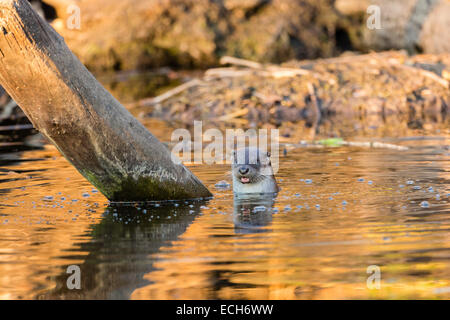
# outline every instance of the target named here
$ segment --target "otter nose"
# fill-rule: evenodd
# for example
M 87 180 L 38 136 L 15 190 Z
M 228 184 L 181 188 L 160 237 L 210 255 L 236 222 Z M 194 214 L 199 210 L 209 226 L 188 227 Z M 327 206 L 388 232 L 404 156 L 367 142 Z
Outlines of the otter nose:
M 249 168 L 247 167 L 240 167 L 239 169 L 239 173 L 243 175 L 247 174 L 249 172 Z

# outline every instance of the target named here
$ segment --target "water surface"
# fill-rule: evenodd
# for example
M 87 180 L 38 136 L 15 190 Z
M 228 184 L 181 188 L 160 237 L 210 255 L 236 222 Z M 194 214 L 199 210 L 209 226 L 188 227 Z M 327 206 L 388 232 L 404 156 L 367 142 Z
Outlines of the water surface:
M 228 165 L 198 165 L 189 167 L 214 193 L 214 198 L 208 201 L 183 201 L 164 203 L 115 205 L 110 203 L 93 187 L 49 144 L 40 150 L 1 153 L 0 161 L 0 299 L 98 298 L 105 299 L 270 299 L 430 298 L 450 299 L 450 162 L 449 139 L 441 136 L 424 139 L 384 139 L 389 142 L 411 147 L 406 151 L 346 147 L 317 149 L 303 148 L 290 151 L 280 159 L 278 182 L 282 189 L 277 197 L 240 202 L 233 201 L 232 191 L 214 188 L 219 180 L 231 181 Z M 78 265 L 81 269 L 81 290 L 69 290 L 66 285 L 68 265 Z M 381 286 L 380 290 L 367 288 L 367 268 L 374 265 L 381 269 Z M 160 138 L 167 141 L 165 126 L 152 125 L 151 130 Z

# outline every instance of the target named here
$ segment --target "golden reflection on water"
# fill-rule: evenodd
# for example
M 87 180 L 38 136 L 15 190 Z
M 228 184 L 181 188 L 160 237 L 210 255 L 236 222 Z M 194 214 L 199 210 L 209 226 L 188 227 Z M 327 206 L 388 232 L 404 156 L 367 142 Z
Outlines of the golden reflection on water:
M 99 298 L 170 299 L 279 299 L 450 298 L 450 203 L 448 139 L 433 140 L 404 140 L 397 143 L 413 147 L 408 151 L 348 148 L 297 149 L 281 157 L 278 178 L 282 190 L 275 201 L 256 201 L 248 205 L 235 205 L 231 190 L 218 190 L 213 186 L 218 180 L 230 180 L 226 165 L 191 166 L 192 171 L 215 193 L 214 199 L 206 202 L 183 202 L 155 205 L 112 206 L 50 145 L 44 149 L 14 154 L 1 155 L 0 192 L 0 299 Z M 68 290 L 65 286 L 67 265 L 80 265 L 82 273 L 82 290 Z M 366 268 L 374 264 L 381 268 L 381 290 L 368 289 Z M 159 138 L 168 141 L 166 128 L 155 123 L 151 128 Z M 253 208 L 263 206 L 268 210 L 255 212 Z M 422 201 L 428 201 L 429 207 L 421 208 Z

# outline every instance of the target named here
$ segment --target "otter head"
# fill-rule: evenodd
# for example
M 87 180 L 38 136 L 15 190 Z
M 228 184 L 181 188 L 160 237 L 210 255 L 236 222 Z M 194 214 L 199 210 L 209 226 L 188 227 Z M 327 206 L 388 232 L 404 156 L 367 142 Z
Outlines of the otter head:
M 233 152 L 232 165 L 233 180 L 237 183 L 244 184 L 244 185 L 249 184 L 257 183 L 269 177 L 273 177 L 273 171 L 271 165 L 269 152 L 261 152 L 258 148 L 251 147 L 239 149 Z

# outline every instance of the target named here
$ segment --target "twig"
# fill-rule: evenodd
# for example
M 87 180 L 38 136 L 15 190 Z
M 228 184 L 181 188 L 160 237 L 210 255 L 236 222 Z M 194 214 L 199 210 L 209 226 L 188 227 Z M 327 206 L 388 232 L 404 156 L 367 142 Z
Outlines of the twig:
M 192 87 L 199 85 L 202 82 L 198 79 L 193 79 L 162 94 L 156 97 L 144 99 L 140 101 L 139 101 L 138 105 L 146 107 L 146 106 L 150 106 L 156 104 L 158 104 Z
M 245 108 L 236 111 L 230 114 L 227 114 L 218 118 L 218 121 L 226 121 L 242 116 L 247 114 L 249 109 Z
M 391 65 L 408 70 L 412 71 L 432 80 L 437 82 L 443 86 L 445 88 L 450 88 L 450 84 L 449 81 L 441 77 L 435 73 L 421 68 L 418 68 L 411 66 L 403 64 L 390 62 Z
M 261 69 L 261 70 L 249 68 L 245 69 L 237 69 L 233 67 L 228 68 L 218 68 L 210 69 L 205 72 L 205 76 L 207 80 L 212 78 L 235 77 L 240 77 L 250 75 L 257 75 L 263 77 L 283 78 L 286 77 L 294 77 L 300 75 L 311 75 L 310 71 L 303 69 L 286 68 L 276 67 L 269 67 L 266 69 Z
M 254 69 L 262 69 L 264 66 L 260 63 L 248 60 L 238 58 L 229 56 L 225 56 L 220 59 L 220 64 L 230 64 L 232 65 L 243 66 Z
M 264 65 L 260 63 L 248 60 L 227 56 L 225 56 L 220 59 L 220 64 L 229 64 L 237 66 L 241 66 L 246 67 L 253 70 L 258 70 L 258 75 L 276 77 L 274 78 L 291 77 L 301 75 L 310 75 L 314 73 L 308 70 L 300 68 L 294 68 L 282 67 L 274 65 Z M 215 71 L 211 71 L 209 75 L 213 74 L 219 70 L 221 70 L 223 76 L 224 67 L 220 69 L 215 69 Z M 239 76 L 239 73 L 232 73 L 231 76 Z M 247 69 L 246 72 L 250 72 Z M 210 71 L 209 69 L 207 73 Z
M 393 59 L 398 61 L 402 58 L 405 59 L 406 55 L 401 52 L 393 51 L 395 52 L 389 52 L 373 53 L 357 55 L 348 55 L 332 58 L 321 59 L 313 61 L 313 64 L 331 64 L 344 63 L 363 62 L 367 60 L 374 59 L 389 59 Z
M 217 68 L 209 69 L 205 72 L 205 76 L 206 80 L 210 80 L 212 78 L 237 77 L 240 77 L 249 75 L 257 73 L 256 72 L 256 71 L 252 69 L 237 69 L 233 67 L 229 67 L 231 68 Z
M 345 145 L 359 147 L 375 148 L 390 149 L 402 151 L 405 151 L 409 149 L 408 147 L 385 143 L 377 142 L 351 142 L 343 141 L 342 145 Z
M 297 76 L 300 75 L 312 75 L 316 76 L 316 74 L 308 70 L 299 68 L 288 68 L 282 67 L 270 66 L 267 68 L 267 72 L 272 76 L 276 78 L 291 77 Z
M 0 126 L 0 132 L 9 131 L 27 130 L 33 129 L 34 128 L 32 124 L 16 124 L 14 125 Z
M 403 151 L 409 150 L 409 148 L 405 146 L 401 146 L 387 143 L 377 142 L 357 142 L 345 141 L 343 140 L 336 143 L 334 146 L 349 146 L 356 147 L 373 148 L 390 149 L 394 150 Z M 280 143 L 281 146 L 288 147 L 292 149 L 301 148 L 321 148 L 330 147 L 322 143 L 319 143 L 315 141 L 309 142 L 303 140 L 300 144 L 284 143 Z

